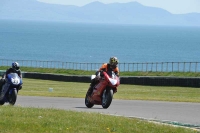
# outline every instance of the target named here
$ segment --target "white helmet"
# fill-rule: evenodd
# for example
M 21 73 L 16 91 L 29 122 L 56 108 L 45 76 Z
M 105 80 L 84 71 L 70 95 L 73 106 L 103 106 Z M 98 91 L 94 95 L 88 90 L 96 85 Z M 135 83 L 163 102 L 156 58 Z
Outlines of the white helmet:
M 20 67 L 18 62 L 14 62 L 13 64 L 12 62 L 12 68 L 15 70 L 19 70 Z

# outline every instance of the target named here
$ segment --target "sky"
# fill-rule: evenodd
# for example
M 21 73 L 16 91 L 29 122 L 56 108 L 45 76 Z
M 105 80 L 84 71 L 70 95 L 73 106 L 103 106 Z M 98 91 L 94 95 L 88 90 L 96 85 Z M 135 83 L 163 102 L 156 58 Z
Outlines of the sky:
M 37 1 L 54 4 L 68 5 L 83 6 L 92 2 L 97 1 L 101 2 L 105 4 L 113 3 L 117 2 L 118 3 L 124 3 L 136 1 L 145 6 L 158 7 L 166 10 L 170 12 L 170 13 L 177 14 L 194 13 L 194 12 L 199 13 L 200 13 L 200 0 L 37 0 Z

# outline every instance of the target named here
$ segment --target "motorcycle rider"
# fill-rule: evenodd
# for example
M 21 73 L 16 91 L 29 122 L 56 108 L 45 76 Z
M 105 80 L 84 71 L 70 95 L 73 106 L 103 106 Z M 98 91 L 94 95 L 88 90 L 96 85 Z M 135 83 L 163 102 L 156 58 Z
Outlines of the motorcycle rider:
M 99 77 L 101 74 L 100 75 L 101 71 L 109 72 L 114 71 L 114 72 L 118 77 L 119 75 L 119 67 L 118 69 L 117 65 L 119 62 L 117 58 L 118 57 L 110 57 L 109 62 L 110 63 L 104 63 L 99 69 L 96 73 L 96 76 L 92 81 L 88 90 L 87 95 L 91 95 L 93 91 L 93 89 L 95 85 L 98 81 L 98 79 L 101 77 Z
M 13 62 L 11 68 L 7 69 L 5 74 L 3 75 L 1 80 L 0 81 L 0 93 L 4 91 L 5 90 L 2 90 L 3 85 L 5 84 L 5 80 L 6 80 L 8 74 L 11 73 L 17 73 L 20 78 L 22 79 L 22 75 L 19 64 L 18 62 Z M 18 90 L 22 89 L 22 86 L 19 86 Z

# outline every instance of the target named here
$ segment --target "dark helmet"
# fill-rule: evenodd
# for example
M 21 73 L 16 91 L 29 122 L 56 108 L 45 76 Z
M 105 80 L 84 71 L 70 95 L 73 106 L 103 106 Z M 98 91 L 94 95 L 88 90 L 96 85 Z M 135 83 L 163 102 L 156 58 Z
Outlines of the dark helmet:
M 14 62 L 13 64 L 12 62 L 12 68 L 15 70 L 19 70 L 20 67 L 18 62 Z
M 109 64 L 112 65 L 110 66 L 115 68 L 119 62 L 117 58 L 118 57 L 110 57 Z

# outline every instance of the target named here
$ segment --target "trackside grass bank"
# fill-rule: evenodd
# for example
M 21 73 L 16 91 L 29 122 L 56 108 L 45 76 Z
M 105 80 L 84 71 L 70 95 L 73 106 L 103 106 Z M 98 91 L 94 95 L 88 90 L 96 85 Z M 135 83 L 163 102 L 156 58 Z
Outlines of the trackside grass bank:
M 169 76 L 186 77 L 200 77 L 200 72 L 150 72 L 152 71 L 142 72 L 135 71 L 133 72 L 120 72 L 120 76 Z M 48 73 L 62 74 L 67 75 L 91 75 L 95 73 L 95 71 L 89 71 L 77 70 L 65 69 L 61 69 L 45 68 L 39 68 L 25 67 L 21 67 L 21 70 L 25 72 L 31 72 Z M 0 66 L 0 70 L 4 70 L 4 71 L 9 67 L 5 66 Z
M 5 133 L 197 133 L 197 130 L 161 124 L 157 124 L 150 122 L 142 120 L 130 118 L 127 118 L 116 116 L 103 115 L 98 113 L 93 113 L 79 112 L 60 110 L 51 108 L 51 109 L 26 108 L 21 108 L 19 104 L 18 106 L 0 106 L 0 119 L 1 117 L 0 126 L 0 132 Z
M 198 88 L 184 87 L 173 87 L 153 86 L 149 86 L 129 85 L 121 84 L 118 88 L 118 92 L 114 94 L 114 99 L 138 100 L 147 100 L 162 101 L 183 102 L 200 102 L 200 89 Z M 66 82 L 56 81 L 46 80 L 32 79 L 24 78 L 23 81 L 24 82 L 22 90 L 19 91 L 19 95 L 30 96 L 38 96 L 59 97 L 67 97 L 84 98 L 86 93 L 89 86 L 89 83 L 70 82 Z M 53 92 L 49 92 L 49 88 L 53 88 Z
M 36 133 L 34 132 L 43 133 L 111 133 L 199 133 L 199 131 L 195 129 L 191 129 L 183 127 L 178 127 L 169 125 L 154 123 L 139 119 L 105 115 L 97 113 L 92 113 L 80 112 L 61 110 L 50 108 L 40 109 L 42 108 L 23 108 L 19 105 L 11 106 L 3 105 L 5 106 L 0 106 L 0 133 L 12 133 L 10 132 L 19 133 Z M 118 92 L 114 95 L 114 99 L 144 100 L 169 101 L 192 102 L 200 102 L 200 88 L 178 87 L 172 87 L 150 86 L 126 85 L 119 85 Z M 89 85 L 88 83 L 68 82 L 53 81 L 47 80 L 40 80 L 23 78 L 23 89 L 19 91 L 19 95 L 34 96 L 64 97 L 75 97 L 84 98 Z M 80 71 L 72 70 L 66 70 L 34 68 L 20 68 L 24 71 L 46 73 L 50 73 L 72 75 L 90 75 L 95 73 L 93 72 Z M 200 75 L 197 73 L 173 73 L 177 76 L 189 76 L 195 77 Z M 170 76 L 171 74 L 163 75 L 163 73 L 152 73 L 152 76 L 159 76 L 159 74 L 162 76 Z M 129 75 L 125 73 L 120 75 L 127 76 L 140 76 L 138 75 Z M 147 72 L 145 76 L 149 76 L 151 72 Z M 53 88 L 53 92 L 49 92 L 49 88 Z M 7 67 L 3 69 L 0 67 L 1 70 L 6 70 Z M 134 74 L 138 74 L 141 72 L 137 72 Z M 145 74 L 144 71 L 140 73 Z

